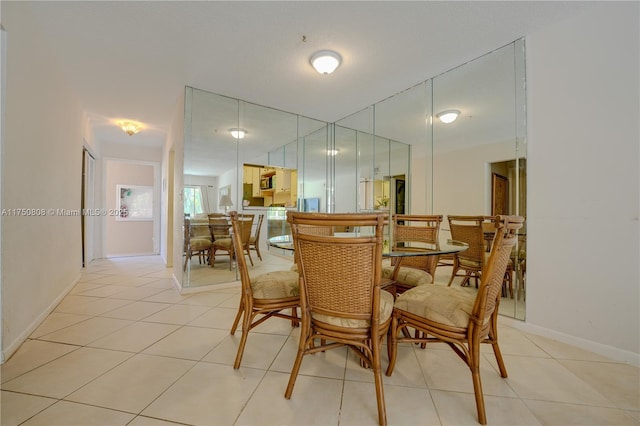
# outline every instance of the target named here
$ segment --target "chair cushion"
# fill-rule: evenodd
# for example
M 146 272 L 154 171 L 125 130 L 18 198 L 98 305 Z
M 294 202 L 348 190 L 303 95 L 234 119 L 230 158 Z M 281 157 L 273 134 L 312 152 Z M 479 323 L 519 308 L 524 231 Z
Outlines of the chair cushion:
M 299 276 L 296 272 L 290 271 L 274 271 L 251 278 L 251 283 L 254 299 L 275 299 L 299 296 Z
M 409 267 L 400 267 L 395 281 L 402 285 L 411 286 L 417 286 L 432 283 L 432 276 L 427 272 L 420 269 Z M 391 279 L 395 266 L 383 266 L 382 271 L 382 277 L 385 278 Z
M 365 328 L 370 325 L 370 321 L 366 320 L 360 320 L 337 317 L 319 314 L 312 314 L 313 318 L 324 323 L 347 328 Z M 380 296 L 380 323 L 387 321 L 390 317 L 393 310 L 394 298 L 392 294 L 381 289 Z
M 209 229 L 208 224 L 206 226 L 204 225 L 193 225 L 193 223 L 192 222 L 191 231 L 191 237 L 194 238 L 205 238 L 211 240 L 211 233 Z
M 191 238 L 190 241 L 191 250 L 193 251 L 197 251 L 209 249 L 211 246 L 211 242 L 209 239 L 203 238 Z
M 228 250 L 231 248 L 232 244 L 232 239 L 230 238 L 225 238 L 221 239 L 218 239 L 214 240 L 214 245 L 216 248 L 220 248 L 224 250 Z
M 467 291 L 458 287 L 450 287 L 439 285 L 431 285 L 427 286 L 421 286 L 413 288 L 401 294 L 397 299 L 394 306 L 397 309 L 417 315 L 432 321 L 456 327 L 468 327 L 470 317 L 475 300 L 475 294 Z

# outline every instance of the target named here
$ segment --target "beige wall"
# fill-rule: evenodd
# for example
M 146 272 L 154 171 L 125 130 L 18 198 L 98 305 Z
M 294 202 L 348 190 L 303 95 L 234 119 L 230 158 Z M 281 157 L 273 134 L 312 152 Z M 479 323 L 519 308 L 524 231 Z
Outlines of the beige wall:
M 639 28 L 640 4 L 636 2 L 603 2 L 575 16 L 527 37 L 528 156 L 527 295 L 527 324 L 553 337 L 635 363 L 640 363 L 640 346 L 639 207 L 640 181 L 639 176 L 640 116 L 639 83 L 640 45 Z
M 154 254 L 154 221 L 129 221 L 119 220 L 114 214 L 106 214 L 105 219 L 106 232 L 105 237 L 106 257 L 118 256 Z M 114 160 L 106 160 L 106 182 L 105 186 L 106 208 L 108 212 L 115 211 L 117 207 L 117 185 L 148 186 L 154 186 L 154 165 Z M 153 216 L 158 216 L 156 211 Z
M 28 5 L 20 2 L 2 2 L 2 24 L 7 32 L 6 96 L 2 166 L 2 209 L 79 209 L 81 199 L 81 167 L 84 123 L 80 102 L 58 67 L 58 62 L 44 47 L 46 42 L 34 28 Z M 79 277 L 81 265 L 81 224 L 79 216 L 65 216 L 47 212 L 45 216 L 2 216 L 2 351 L 5 358 L 12 353 L 75 283 Z

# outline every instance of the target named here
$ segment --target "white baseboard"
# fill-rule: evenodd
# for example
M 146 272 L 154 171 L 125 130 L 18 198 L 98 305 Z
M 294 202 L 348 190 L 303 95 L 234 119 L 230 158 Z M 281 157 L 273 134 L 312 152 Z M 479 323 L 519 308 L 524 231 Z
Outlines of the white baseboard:
M 131 253 L 115 254 L 111 253 L 106 255 L 105 258 L 110 258 L 127 257 L 148 256 L 154 256 L 158 255 L 158 253 L 150 252 L 142 252 L 140 253 Z
M 44 311 L 40 313 L 28 327 L 12 342 L 2 351 L 2 363 L 6 362 L 19 348 L 27 339 L 40 325 L 62 300 L 74 287 L 78 282 L 81 276 L 80 272 L 75 279 L 64 290 Z
M 500 316 L 501 323 L 528 333 L 537 335 L 565 343 L 597 354 L 611 359 L 611 360 L 628 364 L 638 367 L 640 367 L 640 354 L 581 338 L 543 327 L 504 316 Z
M 172 281 L 177 290 L 181 294 L 192 294 L 207 291 L 221 289 L 237 287 L 241 286 L 241 281 L 236 281 L 228 282 L 217 284 L 213 284 L 204 286 L 190 287 L 183 287 L 181 283 L 176 278 L 175 274 L 172 274 Z

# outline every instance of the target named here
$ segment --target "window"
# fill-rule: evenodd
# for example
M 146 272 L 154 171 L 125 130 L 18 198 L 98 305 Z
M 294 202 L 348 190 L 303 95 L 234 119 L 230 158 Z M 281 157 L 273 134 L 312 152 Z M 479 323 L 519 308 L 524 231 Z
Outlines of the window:
M 204 213 L 202 199 L 202 195 L 201 188 L 197 186 L 186 186 L 184 189 L 184 213 L 193 216 Z

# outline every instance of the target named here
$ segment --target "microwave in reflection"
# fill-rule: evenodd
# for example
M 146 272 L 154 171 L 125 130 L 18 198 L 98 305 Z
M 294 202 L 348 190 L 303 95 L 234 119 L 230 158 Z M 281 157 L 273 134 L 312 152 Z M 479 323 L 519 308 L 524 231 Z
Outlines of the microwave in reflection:
M 267 177 L 269 178 L 262 178 L 261 181 L 260 185 L 260 189 L 264 190 L 267 189 L 272 189 L 272 177 Z

